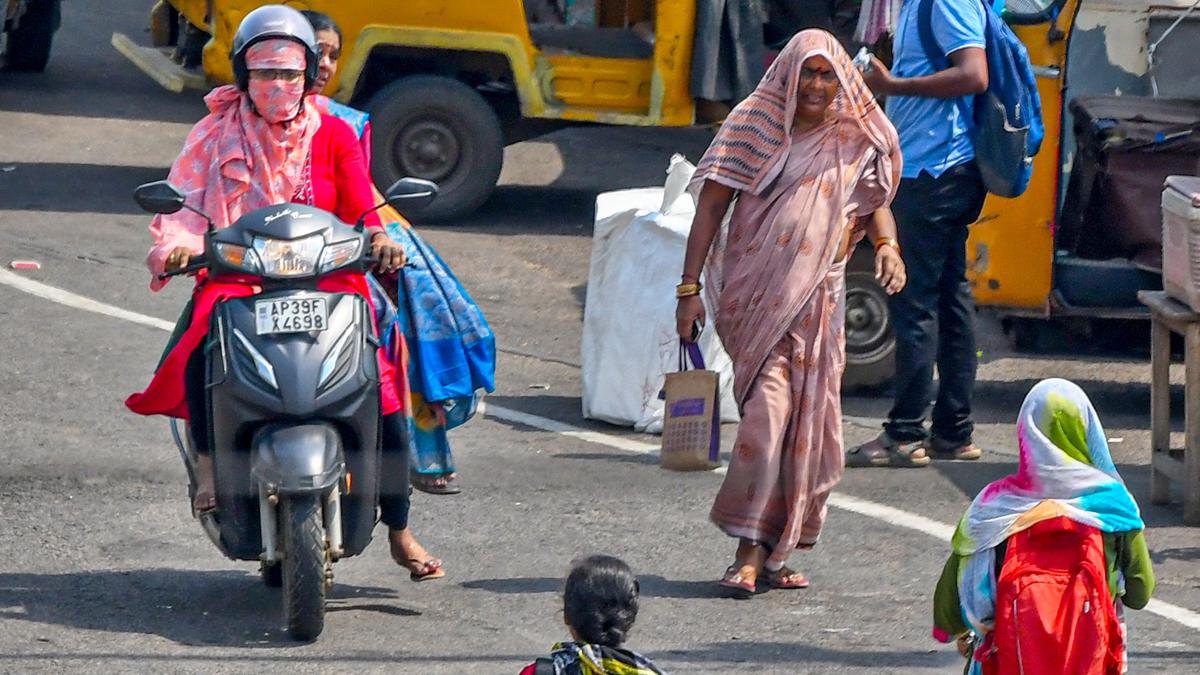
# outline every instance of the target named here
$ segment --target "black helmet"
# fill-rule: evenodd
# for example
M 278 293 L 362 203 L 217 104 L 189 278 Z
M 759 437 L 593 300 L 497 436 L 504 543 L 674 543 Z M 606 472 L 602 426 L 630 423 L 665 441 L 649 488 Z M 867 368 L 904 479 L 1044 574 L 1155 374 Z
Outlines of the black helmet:
M 249 73 L 246 65 L 246 51 L 253 45 L 266 39 L 281 38 L 293 40 L 305 47 L 306 66 L 305 71 L 306 90 L 312 89 L 317 77 L 320 55 L 315 34 L 310 24 L 300 12 L 290 7 L 276 4 L 262 6 L 248 13 L 241 22 L 233 38 L 231 56 L 234 75 L 238 88 L 245 92 L 248 88 Z

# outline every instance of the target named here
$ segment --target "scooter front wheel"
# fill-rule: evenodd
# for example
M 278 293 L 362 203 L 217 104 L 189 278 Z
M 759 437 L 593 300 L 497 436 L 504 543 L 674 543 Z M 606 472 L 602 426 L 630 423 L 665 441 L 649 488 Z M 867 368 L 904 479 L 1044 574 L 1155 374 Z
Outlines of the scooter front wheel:
M 325 614 L 325 602 L 327 551 L 320 500 L 316 495 L 288 496 L 281 501 L 281 522 L 285 554 L 282 565 L 284 611 L 289 635 L 299 641 L 314 641 L 323 630 Z

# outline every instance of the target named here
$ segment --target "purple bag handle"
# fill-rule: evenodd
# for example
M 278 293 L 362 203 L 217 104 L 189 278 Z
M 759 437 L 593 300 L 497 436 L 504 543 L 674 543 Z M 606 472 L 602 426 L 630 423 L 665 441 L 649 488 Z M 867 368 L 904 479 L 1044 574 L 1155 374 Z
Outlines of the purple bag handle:
M 705 370 L 706 367 L 702 352 L 697 342 L 687 342 L 680 339 L 679 372 L 683 372 L 688 370 L 688 362 L 690 359 L 691 367 L 697 370 Z

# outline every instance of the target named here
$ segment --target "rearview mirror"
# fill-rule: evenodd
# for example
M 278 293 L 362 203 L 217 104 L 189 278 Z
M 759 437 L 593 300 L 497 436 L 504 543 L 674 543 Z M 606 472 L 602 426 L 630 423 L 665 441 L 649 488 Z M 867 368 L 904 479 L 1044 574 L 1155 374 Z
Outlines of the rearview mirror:
M 139 186 L 134 192 L 134 197 L 139 206 L 147 212 L 166 215 L 175 213 L 184 208 L 186 196 L 182 191 L 167 180 L 160 180 Z
M 437 195 L 439 189 L 437 184 L 431 181 L 412 177 L 406 177 L 398 180 L 387 190 L 386 197 L 387 203 L 399 210 L 410 209 L 420 209 L 429 205 Z

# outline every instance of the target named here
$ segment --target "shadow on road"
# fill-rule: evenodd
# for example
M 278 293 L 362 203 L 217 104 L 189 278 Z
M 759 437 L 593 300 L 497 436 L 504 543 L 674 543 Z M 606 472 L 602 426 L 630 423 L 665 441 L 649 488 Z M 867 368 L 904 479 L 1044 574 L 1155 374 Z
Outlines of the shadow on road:
M 524 157 L 519 161 L 507 160 L 514 171 L 478 211 L 451 225 L 455 230 L 500 235 L 592 236 L 596 195 L 603 192 L 663 185 L 671 155 L 681 152 L 693 162 L 697 162 L 712 138 L 711 131 L 694 128 L 629 128 L 598 125 L 565 129 L 531 140 L 535 144 L 553 148 L 554 160 L 561 163 L 562 172 L 546 185 L 543 178 L 526 175 L 522 167 L 531 166 L 534 173 L 540 173 L 539 159 Z M 418 221 L 417 225 L 423 229 L 429 226 Z
M 207 112 L 201 98 L 206 92 L 189 91 L 183 94 L 174 94 L 162 88 L 110 46 L 112 32 L 125 32 L 139 42 L 148 43 L 149 10 L 153 3 L 124 2 L 117 3 L 106 0 L 74 0 L 62 4 L 62 26 L 53 39 L 50 62 L 45 73 L 0 73 L 0 111 L 20 112 L 86 118 L 168 121 L 191 124 Z M 86 119 L 63 123 L 86 124 Z
M 455 231 L 500 235 L 523 235 L 574 236 L 591 237 L 594 204 L 597 191 L 593 189 L 553 186 L 504 185 L 499 187 L 480 209 L 452 226 Z M 417 222 L 422 229 L 430 226 Z
M 658 598 L 689 599 L 712 599 L 721 598 L 720 588 L 712 580 L 671 580 L 658 575 L 639 575 L 638 579 L 642 596 Z M 540 577 L 516 577 L 504 579 L 482 579 L 460 583 L 463 588 L 486 591 L 499 594 L 513 594 L 518 595 L 544 593 L 562 593 L 564 581 L 560 578 Z
M 256 576 L 242 572 L 193 571 L 159 568 L 123 571 L 86 571 L 58 574 L 0 573 L 0 618 L 98 631 L 156 635 L 185 646 L 276 647 L 295 645 L 282 628 L 280 590 L 266 588 Z M 403 617 L 419 616 L 421 612 L 381 601 L 397 598 L 393 589 L 335 584 L 329 595 L 329 612 L 373 611 Z
M 87 164 L 55 163 L 0 163 L 0 211 L 22 210 L 79 213 L 134 214 L 149 217 L 133 200 L 133 191 L 137 186 L 147 182 L 165 179 L 169 169 L 165 167 L 118 166 Z
M 1135 423 L 1140 427 L 1148 428 L 1150 411 L 1150 383 L 1108 381 L 1100 379 L 1085 379 L 1073 378 L 1074 382 L 1086 392 L 1106 426 L 1115 428 L 1122 425 L 1111 422 L 1119 419 L 1123 424 Z M 1042 379 L 1036 378 L 1000 381 L 981 379 L 976 382 L 974 391 L 972 417 L 977 424 L 1014 424 L 1014 446 L 1016 418 L 1026 395 Z M 879 392 L 869 395 L 857 392 L 843 397 L 843 411 L 845 415 L 883 419 L 892 404 L 892 392 Z M 1173 422 L 1176 429 L 1181 430 L 1183 421 L 1183 386 L 1171 387 Z
M 948 672 L 956 672 L 962 669 L 964 661 L 955 651 L 943 649 L 926 649 L 906 651 L 886 651 L 864 647 L 844 650 L 792 643 L 734 639 L 730 642 L 716 643 L 691 649 L 648 654 L 651 658 L 707 665 L 716 662 L 732 663 L 729 672 L 752 672 L 745 664 L 771 664 L 790 663 L 797 664 L 798 672 L 805 672 L 805 663 L 809 667 L 817 663 L 849 667 L 871 668 L 894 673 L 899 669 L 926 668 L 931 669 L 944 668 Z M 951 666 L 958 670 L 948 670 Z

